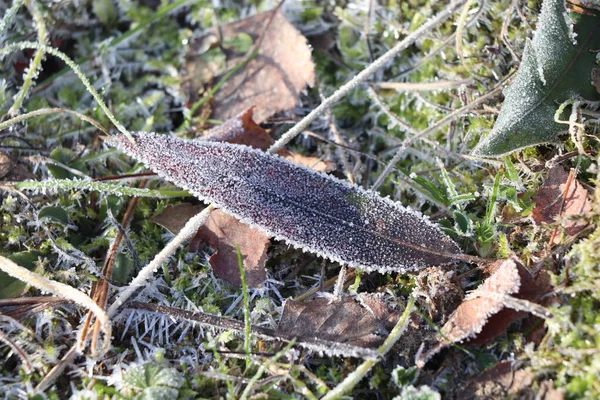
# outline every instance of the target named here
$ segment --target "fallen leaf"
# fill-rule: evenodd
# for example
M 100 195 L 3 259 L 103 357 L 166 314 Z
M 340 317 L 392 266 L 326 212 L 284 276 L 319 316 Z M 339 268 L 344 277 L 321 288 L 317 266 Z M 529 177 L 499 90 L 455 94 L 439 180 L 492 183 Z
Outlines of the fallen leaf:
M 469 380 L 464 388 L 453 394 L 452 398 L 459 399 L 492 399 L 503 398 L 526 399 L 553 400 L 563 400 L 565 395 L 561 391 L 554 389 L 551 381 L 542 381 L 536 391 L 532 386 L 536 380 L 536 374 L 529 369 L 522 367 L 523 362 L 517 361 L 502 361 L 492 367 L 487 369 Z
M 383 273 L 413 271 L 432 265 L 452 263 L 460 252 L 458 246 L 426 217 L 373 192 L 249 147 L 226 143 L 178 139 L 164 134 L 135 134 L 133 142 L 123 135 L 111 136 L 105 140 L 109 145 L 116 146 L 131 156 L 143 162 L 162 177 L 190 191 L 198 198 L 206 202 L 212 202 L 219 208 L 269 235 L 301 249 L 353 267 L 359 267 L 367 271 L 376 270 Z
M 229 119 L 221 125 L 213 128 L 200 138 L 201 140 L 225 142 L 245 145 L 264 150 L 268 149 L 274 142 L 269 133 L 253 121 L 253 106 L 245 111 Z M 286 159 L 294 163 L 305 166 L 320 172 L 327 172 L 335 170 L 336 166 L 334 162 L 321 160 L 317 157 L 306 156 L 282 148 L 277 154 Z
M 324 340 L 339 342 L 365 348 L 374 348 L 381 345 L 397 321 L 399 313 L 388 307 L 381 296 L 370 294 L 361 294 L 356 297 L 348 296 L 337 300 L 329 297 L 325 297 L 303 302 L 298 302 L 291 300 L 285 302 L 282 317 L 277 332 L 288 335 L 292 334 L 301 337 L 317 337 Z
M 260 123 L 264 121 L 270 116 L 278 112 L 292 109 L 299 100 L 300 93 L 306 86 L 314 83 L 315 71 L 307 41 L 296 28 L 287 21 L 280 10 L 276 10 L 257 14 L 251 17 L 219 27 L 219 31 L 224 42 L 231 42 L 235 39 L 249 35 L 255 44 L 264 31 L 258 54 L 239 71 L 227 79 L 220 89 L 216 92 L 212 100 L 212 118 L 226 120 L 255 105 L 255 120 Z M 188 94 L 191 105 L 199 99 L 198 92 L 203 90 L 203 86 L 217 74 L 214 63 L 209 66 L 202 60 L 203 50 L 208 48 L 216 42 L 216 32 L 213 30 L 193 42 L 186 57 L 185 68 L 188 76 L 183 90 Z M 228 48 L 226 64 L 228 70 L 244 61 L 246 57 L 246 48 L 242 53 L 233 46 Z M 204 63 L 200 66 L 194 65 L 199 61 Z M 275 15 L 271 18 L 273 11 Z
M 581 216 L 590 212 L 592 208 L 591 202 L 588 196 L 588 192 L 584 189 L 577 179 L 573 178 L 566 193 L 569 174 L 561 166 L 557 165 L 549 170 L 548 175 L 543 185 L 539 188 L 537 193 L 532 200 L 536 204 L 532 212 L 532 219 L 539 224 L 552 224 L 559 223 L 567 237 L 572 237 L 587 226 L 587 222 L 580 219 L 569 219 L 570 216 Z M 550 245 L 560 244 L 561 240 L 560 235 L 552 235 Z
M 267 251 L 270 243 L 269 236 L 258 230 L 219 210 L 215 210 L 210 215 L 205 223 L 198 231 L 196 235 L 190 242 L 190 251 L 197 251 L 198 241 L 205 241 L 217 252 L 210 257 L 209 261 L 215 276 L 224 280 L 235 286 L 241 286 L 236 245 L 241 251 L 247 286 L 253 288 L 258 287 L 266 278 L 265 266 Z
M 23 163 L 17 159 L 13 159 L 4 153 L 0 152 L 0 180 L 18 182 L 29 179 L 34 179 L 35 175 L 31 173 L 28 167 Z
M 451 315 L 441 330 L 436 343 L 431 350 L 419 357 L 416 364 L 421 367 L 434 355 L 452 343 L 460 343 L 467 340 L 469 344 L 478 345 L 486 343 L 503 333 L 512 322 L 527 314 L 524 312 L 505 307 L 502 296 L 509 295 L 516 299 L 535 301 L 543 294 L 543 290 L 537 286 L 534 279 L 521 263 L 519 259 L 514 257 L 498 261 L 491 266 L 492 274 L 475 290 L 467 295 L 465 299 Z
M 519 368 L 519 361 L 503 361 L 490 368 L 487 369 L 469 380 L 465 388 L 453 397 L 463 399 L 482 399 L 503 397 L 504 398 L 513 398 L 524 390 L 530 390 L 530 386 L 535 382 L 535 374 L 529 370 Z M 522 398 L 520 395 L 516 398 Z
M 261 127 L 254 121 L 253 116 L 254 106 L 229 119 L 222 124 L 214 127 L 198 139 L 209 141 L 225 142 L 245 145 L 264 150 L 268 149 L 274 142 L 274 141 L 266 130 Z
M 204 207 L 199 205 L 195 205 L 188 203 L 181 203 L 174 205 L 168 206 L 160 213 L 149 220 L 159 225 L 160 225 L 174 235 L 177 235 L 187 222 L 191 218 L 200 212 Z

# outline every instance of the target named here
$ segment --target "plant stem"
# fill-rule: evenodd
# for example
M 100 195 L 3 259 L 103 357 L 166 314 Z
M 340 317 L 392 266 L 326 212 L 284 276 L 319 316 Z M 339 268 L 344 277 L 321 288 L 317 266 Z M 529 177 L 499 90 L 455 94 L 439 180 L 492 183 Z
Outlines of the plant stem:
M 206 208 L 201 212 L 189 220 L 184 227 L 155 257 L 149 264 L 142 269 L 125 290 L 119 294 L 110 307 L 107 312 L 109 317 L 113 317 L 124 303 L 139 289 L 143 287 L 156 271 L 177 249 L 184 242 L 192 237 L 204 223 L 213 209 L 212 205 Z
M 277 353 L 271 358 L 267 360 L 264 364 L 261 365 L 255 375 L 253 376 L 240 397 L 240 400 L 246 400 L 251 390 L 254 385 L 262 375 L 267 368 L 268 368 L 273 364 L 280 358 L 295 344 L 295 340 L 290 341 L 284 348 Z
M 43 109 L 38 109 L 25 114 L 18 115 L 12 118 L 2 122 L 0 122 L 0 131 L 10 126 L 33 117 L 58 113 L 67 113 L 75 116 L 89 123 L 104 133 L 108 135 L 108 133 L 98 122 L 91 118 L 85 115 L 75 111 L 63 108 L 41 108 Z
M 134 140 L 130 133 L 125 128 L 116 118 L 106 105 L 98 93 L 93 87 L 87 78 L 76 64 L 64 53 L 52 47 L 39 43 L 24 41 L 22 42 L 15 43 L 0 49 L 0 58 L 16 50 L 23 50 L 29 48 L 38 49 L 55 56 L 64 61 L 73 71 L 79 78 L 109 119 L 119 131 L 132 141 Z
M 105 339 L 102 347 L 98 354 L 93 354 L 94 357 L 103 355 L 109 350 L 112 334 L 112 330 L 109 318 L 105 312 L 88 296 L 84 293 L 68 285 L 58 282 L 49 279 L 16 264 L 7 258 L 0 256 L 0 269 L 9 275 L 39 289 L 50 292 L 60 297 L 70 300 L 79 305 L 92 311 L 100 323 L 105 335 Z M 79 342 L 77 348 L 78 351 L 82 351 L 83 343 Z
M 250 366 L 251 361 L 250 356 L 250 336 L 251 330 L 250 317 L 249 302 L 246 279 L 242 255 L 240 250 L 238 246 L 236 246 L 236 250 L 241 282 L 243 298 L 244 310 L 244 322 L 245 326 L 244 335 L 244 348 L 246 355 L 246 368 L 247 370 Z
M 364 69 L 325 100 L 285 134 L 267 150 L 270 154 L 278 151 L 309 126 L 313 121 L 345 96 L 350 91 L 379 69 L 383 67 L 400 53 L 418 40 L 423 34 L 437 26 L 447 19 L 460 7 L 468 0 L 454 0 L 443 10 L 434 17 L 429 19 L 420 27 Z
M 33 81 L 36 76 L 41 65 L 41 62 L 44 55 L 44 51 L 38 48 L 34 57 L 30 63 L 28 69 L 24 78 L 22 87 L 17 95 L 13 104 L 6 114 L 13 116 L 18 113 L 21 106 L 28 94 Z M 47 30 L 42 16 L 34 0 L 25 0 L 25 4 L 37 25 L 37 30 L 38 42 L 43 46 L 47 41 Z
M 354 371 L 350 374 L 339 384 L 325 395 L 321 400 L 328 400 L 335 399 L 352 390 L 371 369 L 375 365 L 380 361 L 378 360 L 366 360 Z M 409 317 L 415 304 L 415 299 L 412 295 L 408 301 L 405 310 L 390 334 L 376 352 L 382 356 L 385 356 L 401 336 L 408 325 Z

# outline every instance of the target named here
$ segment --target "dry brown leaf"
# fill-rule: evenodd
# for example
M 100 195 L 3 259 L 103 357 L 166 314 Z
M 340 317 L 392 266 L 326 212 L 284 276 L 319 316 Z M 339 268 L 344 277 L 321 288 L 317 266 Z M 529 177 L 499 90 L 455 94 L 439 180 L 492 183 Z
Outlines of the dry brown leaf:
M 222 124 L 215 127 L 210 130 L 203 136 L 199 139 L 210 141 L 219 141 L 246 145 L 252 147 L 264 150 L 268 149 L 274 142 L 268 132 L 257 124 L 253 119 L 254 106 L 250 108 L 229 119 Z
M 34 179 L 35 175 L 30 172 L 28 167 L 23 163 L 16 159 L 14 159 L 5 154 L 0 151 L 0 180 L 7 181 L 21 181 L 29 179 Z
M 337 300 L 330 298 L 318 298 L 310 301 L 300 302 L 290 300 L 286 301 L 278 331 L 285 334 L 292 334 L 302 337 L 317 337 L 321 339 L 343 343 L 366 348 L 373 348 L 381 345 L 398 319 L 399 313 L 389 309 L 381 296 L 370 294 L 361 294 L 355 298 L 350 296 Z
M 519 361 L 502 361 L 492 367 L 487 369 L 469 380 L 464 388 L 455 394 L 452 398 L 461 399 L 488 399 L 509 398 L 528 399 L 551 400 L 560 400 L 564 399 L 564 393 L 558 390 L 554 389 L 550 381 L 545 381 L 540 384 L 538 390 L 534 390 L 532 386 L 536 380 L 536 375 L 530 370 L 519 366 Z
M 213 118 L 226 120 L 255 105 L 255 120 L 260 123 L 264 121 L 270 116 L 278 112 L 292 109 L 299 100 L 300 92 L 308 85 L 313 85 L 315 72 L 310 49 L 304 36 L 292 25 L 287 21 L 280 10 L 276 9 L 275 14 L 270 22 L 273 11 L 266 12 L 220 27 L 220 34 L 224 41 L 230 40 L 242 34 L 249 34 L 255 44 L 264 32 L 258 55 L 239 71 L 229 78 L 213 97 Z M 202 50 L 214 44 L 216 35 L 214 30 L 193 42 L 186 58 L 185 68 L 188 75 L 188 80 L 184 88 L 189 97 L 189 102 L 194 103 L 198 98 L 197 94 L 216 72 L 214 66 L 195 66 L 201 57 Z M 246 53 L 237 53 L 233 50 L 227 52 L 227 70 L 241 63 L 246 57 Z
M 539 189 L 533 200 L 536 205 L 532 212 L 532 217 L 534 221 L 540 224 L 546 224 L 561 223 L 564 233 L 568 236 L 573 236 L 586 227 L 587 223 L 583 220 L 567 219 L 571 216 L 579 216 L 584 215 L 591 210 L 591 201 L 589 200 L 588 193 L 582 186 L 577 179 L 573 179 L 568 186 L 568 193 L 566 193 L 569 174 L 562 167 L 557 165 L 551 168 L 544 183 Z M 560 235 L 553 235 L 551 239 L 550 245 L 554 245 L 561 242 Z
M 231 143 L 243 144 L 248 146 L 265 150 L 269 148 L 274 142 L 267 131 L 255 123 L 253 119 L 253 111 L 254 107 L 252 107 L 207 132 L 205 136 L 201 137 L 202 140 L 217 141 L 223 141 Z M 327 172 L 335 170 L 336 166 L 332 161 L 323 161 L 316 157 L 306 156 L 282 148 L 277 154 L 297 164 L 306 166 L 320 172 Z
M 150 221 L 160 225 L 174 235 L 177 235 L 184 226 L 188 220 L 200 212 L 204 207 L 199 205 L 195 205 L 188 203 L 181 203 L 174 205 L 168 206 L 159 214 L 151 218 Z
M 444 348 L 452 343 L 467 341 L 471 344 L 476 345 L 487 343 L 505 331 L 512 322 L 527 313 L 506 307 L 501 298 L 489 295 L 509 295 L 517 299 L 533 301 L 537 300 L 543 292 L 536 284 L 534 279 L 515 256 L 504 260 L 500 260 L 491 266 L 493 273 L 477 289 L 470 293 L 449 318 L 438 336 L 437 343 L 431 350 L 419 357 L 417 365 L 422 366 L 434 355 Z
M 224 280 L 235 286 L 241 285 L 236 246 L 241 250 L 247 286 L 252 288 L 257 287 L 266 279 L 265 265 L 267 249 L 270 243 L 269 237 L 260 231 L 219 210 L 215 210 L 211 213 L 206 222 L 198 231 L 190 244 L 190 250 L 197 250 L 197 244 L 201 241 L 206 242 L 217 251 L 208 259 L 215 276 Z

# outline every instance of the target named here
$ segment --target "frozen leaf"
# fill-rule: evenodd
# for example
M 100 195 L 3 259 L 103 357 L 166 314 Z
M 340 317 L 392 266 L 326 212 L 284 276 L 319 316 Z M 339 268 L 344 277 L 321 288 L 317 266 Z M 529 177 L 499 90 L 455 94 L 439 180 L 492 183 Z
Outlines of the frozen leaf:
M 490 341 L 505 331 L 511 322 L 526 314 L 511 308 L 506 308 L 502 299 L 502 295 L 509 295 L 517 299 L 523 299 L 533 301 L 538 299 L 543 292 L 536 284 L 533 278 L 516 257 L 512 257 L 498 262 L 492 266 L 493 272 L 477 289 L 470 293 L 449 318 L 445 325 L 441 329 L 441 333 L 438 337 L 437 344 L 428 352 L 421 356 L 417 362 L 417 366 L 422 366 L 426 361 L 445 347 L 453 343 L 460 343 L 467 340 L 471 344 L 483 344 Z
M 168 206 L 159 214 L 151 218 L 150 220 L 166 229 L 174 235 L 178 234 L 180 230 L 184 227 L 188 220 L 200 212 L 203 208 L 202 206 L 190 204 L 191 203 L 182 203 L 174 205 Z
M 600 48 L 600 20 L 598 16 L 578 15 L 572 17 L 577 20 L 574 36 L 572 22 L 567 14 L 564 0 L 544 0 L 536 31 L 531 41 L 526 42 L 521 64 L 513 82 L 504 92 L 505 96 L 504 104 L 491 133 L 479 143 L 473 153 L 480 156 L 498 156 L 533 145 L 558 141 L 560 134 L 566 132 L 566 126 L 554 122 L 554 115 L 559 105 L 568 99 L 579 96 L 589 100 L 600 100 L 600 96 L 594 86 L 590 84 L 591 71 L 595 64 L 595 54 L 592 50 Z
M 206 222 L 198 231 L 196 235 L 190 242 L 190 251 L 197 251 L 197 241 L 204 241 L 217 251 L 208 259 L 215 276 L 224 280 L 235 286 L 241 285 L 236 246 L 238 247 L 242 255 L 247 286 L 252 288 L 257 287 L 266 279 L 265 265 L 267 252 L 270 242 L 269 237 L 261 231 L 241 222 L 234 217 L 216 209 L 211 213 Z
M 314 336 L 326 340 L 350 344 L 358 347 L 375 348 L 381 345 L 398 319 L 398 313 L 389 309 L 380 296 L 369 294 L 361 294 L 356 299 L 350 296 L 338 300 L 326 297 L 304 302 L 298 302 L 291 300 L 285 302 L 283 313 L 278 329 L 278 333 L 290 334 L 309 337 Z
M 213 109 L 212 118 L 226 120 L 253 106 L 256 106 L 255 117 L 256 122 L 262 122 L 275 113 L 291 109 L 295 106 L 303 89 L 314 82 L 314 66 L 306 39 L 285 18 L 278 8 L 270 22 L 273 11 L 261 13 L 245 19 L 219 27 L 220 33 L 226 43 L 243 34 L 249 35 L 255 44 L 264 31 L 258 54 L 239 71 L 225 81 L 224 85 L 214 95 L 212 105 Z M 183 90 L 189 95 L 189 102 L 193 103 L 198 99 L 196 94 L 218 73 L 212 68 L 195 64 L 207 57 L 202 50 L 214 45 L 216 34 L 214 30 L 191 44 L 186 60 L 185 68 L 188 76 Z M 227 65 L 229 69 L 243 62 L 246 56 L 244 49 L 229 48 L 227 52 Z
M 106 143 L 117 146 L 131 156 L 143 162 L 162 177 L 191 192 L 201 200 L 214 203 L 228 213 L 279 240 L 283 240 L 296 247 L 344 264 L 369 270 L 406 272 L 432 265 L 451 263 L 460 251 L 456 244 L 426 217 L 401 205 L 370 191 L 246 146 L 224 143 L 185 140 L 153 133 L 135 135 L 135 144 L 123 136 L 111 136 Z
M 123 374 L 123 380 L 128 387 L 136 391 L 143 390 L 136 398 L 151 400 L 163 400 L 177 398 L 180 389 L 184 383 L 184 376 L 174 368 L 165 368 L 159 365 L 152 363 L 147 363 L 142 365 L 131 367 Z
M 533 198 L 535 206 L 532 212 L 532 218 L 539 224 L 549 224 L 560 223 L 566 235 L 572 237 L 587 226 L 587 222 L 580 219 L 568 219 L 569 216 L 582 216 L 590 212 L 592 208 L 591 202 L 588 196 L 588 192 L 584 189 L 577 179 L 573 178 L 569 184 L 569 175 L 561 166 L 557 165 L 549 170 L 548 175 L 543 185 L 539 188 L 537 193 Z M 552 235 L 550 246 L 561 242 L 560 235 Z M 566 194 L 567 186 L 568 184 L 568 191 Z
M 351 357 L 356 357 L 368 359 L 376 359 L 380 357 L 378 352 L 369 348 L 359 347 L 346 343 L 341 343 L 337 341 L 329 341 L 318 337 L 313 334 L 306 336 L 301 336 L 294 332 L 286 333 L 273 329 L 261 326 L 251 325 L 251 333 L 263 339 L 280 342 L 289 342 L 294 340 L 296 345 L 301 347 L 332 356 Z M 203 312 L 191 311 L 181 309 L 167 306 L 148 303 L 130 303 L 128 307 L 140 311 L 148 311 L 165 315 L 178 320 L 184 320 L 197 323 L 204 327 L 208 327 L 226 331 L 241 334 L 246 331 L 244 322 Z

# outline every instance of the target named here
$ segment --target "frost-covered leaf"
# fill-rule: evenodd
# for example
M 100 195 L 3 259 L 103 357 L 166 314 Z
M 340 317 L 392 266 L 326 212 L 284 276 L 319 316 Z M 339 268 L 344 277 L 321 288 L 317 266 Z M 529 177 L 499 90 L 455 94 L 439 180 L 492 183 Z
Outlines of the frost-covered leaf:
M 504 104 L 491 133 L 480 142 L 474 150 L 474 154 L 482 156 L 499 156 L 526 147 L 542 143 L 557 142 L 560 134 L 566 132 L 566 126 L 554 122 L 554 115 L 559 105 L 567 99 L 580 96 L 588 100 L 600 100 L 600 96 L 591 82 L 591 75 L 596 56 L 594 50 L 600 49 L 600 20 L 599 16 L 581 15 L 570 16 L 577 20 L 575 27 L 576 37 L 574 37 L 572 22 L 567 14 L 564 0 L 544 0 L 533 40 L 526 42 L 521 64 L 513 82 L 504 92 L 505 96 Z
M 350 266 L 383 272 L 394 271 L 402 272 L 419 269 L 431 265 L 451 263 L 460 250 L 455 243 L 427 218 L 386 198 L 382 198 L 376 193 L 294 164 L 275 156 L 241 145 L 183 140 L 153 133 L 135 135 L 135 144 L 123 136 L 113 136 L 107 139 L 108 144 L 118 147 L 133 157 L 141 161 L 164 178 L 190 191 L 201 200 L 214 203 L 228 213 L 279 240 L 283 240 L 296 247 Z
M 585 215 L 591 211 L 592 207 L 591 201 L 585 188 L 581 185 L 577 179 L 573 178 L 568 187 L 568 193 L 565 193 L 569 179 L 569 174 L 559 164 L 549 170 L 548 175 L 543 185 L 539 188 L 537 193 L 532 199 L 535 205 L 531 216 L 533 220 L 539 224 L 549 224 L 560 223 L 565 235 L 572 237 L 587 226 L 586 220 L 568 219 L 568 217 L 581 216 Z M 561 235 L 552 235 L 550 245 L 561 243 Z
M 537 300 L 543 292 L 534 279 L 515 256 L 504 260 L 500 260 L 490 267 L 494 272 L 477 289 L 470 293 L 449 318 L 442 328 L 436 345 L 417 360 L 417 365 L 422 365 L 442 349 L 452 343 L 460 343 L 467 340 L 471 344 L 483 344 L 489 342 L 505 331 L 509 324 L 526 313 L 505 307 L 502 299 L 502 295 L 509 295 L 518 299 Z M 499 295 L 498 297 L 492 297 L 488 294 Z
M 166 368 L 157 364 L 151 363 L 145 363 L 145 364 L 132 367 L 125 371 L 123 375 L 123 379 L 128 388 L 138 391 L 143 391 L 135 399 L 158 400 L 165 400 L 177 398 L 179 391 L 184 382 L 184 376 L 174 368 Z
M 325 340 L 313 334 L 306 336 L 302 336 L 297 332 L 286 333 L 282 331 L 259 326 L 251 325 L 251 333 L 269 341 L 286 342 L 295 341 L 295 345 L 330 356 L 351 357 L 355 357 L 367 359 L 376 359 L 380 356 L 378 352 L 372 349 L 353 345 L 349 343 Z M 202 326 L 220 329 L 230 332 L 234 331 L 241 335 L 245 332 L 245 327 L 244 322 L 207 313 L 190 311 L 166 306 L 147 303 L 133 303 L 128 306 L 136 310 L 145 310 L 157 313 L 164 314 L 176 319 L 189 321 L 200 324 Z
M 354 346 L 375 348 L 382 344 L 395 324 L 399 316 L 398 312 L 389 309 L 380 296 L 369 294 L 361 294 L 355 299 L 351 295 L 338 300 L 327 298 L 318 298 L 310 301 L 300 302 L 289 300 L 285 302 L 283 313 L 278 329 L 278 333 L 292 334 L 300 336 L 315 336 L 326 340 L 350 344 Z
M 266 279 L 265 264 L 267 256 L 267 252 L 270 242 L 269 237 L 261 231 L 241 222 L 234 217 L 216 209 L 210 215 L 205 223 L 198 231 L 196 235 L 190 242 L 190 250 L 195 251 L 198 241 L 204 241 L 217 251 L 208 259 L 215 276 L 224 280 L 235 286 L 241 286 L 241 281 L 237 253 L 238 247 L 242 256 L 247 286 L 253 288 L 257 287 Z
M 257 14 L 239 21 L 219 27 L 219 34 L 212 30 L 191 44 L 186 60 L 185 68 L 188 78 L 183 88 L 188 95 L 192 104 L 197 100 L 197 93 L 216 76 L 226 73 L 226 68 L 218 68 L 213 61 L 208 61 L 206 56 L 211 53 L 201 51 L 211 46 L 217 41 L 217 37 L 222 37 L 226 42 L 243 34 L 249 35 L 255 43 L 263 35 L 257 56 L 227 80 L 215 94 L 212 103 L 212 118 L 226 120 L 255 105 L 255 121 L 262 122 L 277 112 L 289 110 L 295 106 L 303 89 L 314 82 L 314 66 L 306 38 L 288 21 L 279 8 L 275 10 Z M 227 62 L 221 64 L 229 69 L 244 61 L 246 57 L 246 50 L 229 48 Z M 266 23 L 270 24 L 265 32 Z M 269 22 L 274 11 L 276 13 Z

